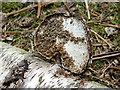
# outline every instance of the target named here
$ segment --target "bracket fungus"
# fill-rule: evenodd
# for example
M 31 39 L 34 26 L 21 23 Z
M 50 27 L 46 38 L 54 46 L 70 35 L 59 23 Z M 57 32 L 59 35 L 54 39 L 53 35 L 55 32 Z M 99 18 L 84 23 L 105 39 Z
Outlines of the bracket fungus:
M 43 22 L 41 23 L 36 32 L 36 38 L 35 38 L 37 49 L 40 54 L 47 59 L 54 59 L 59 61 L 62 67 L 74 73 L 79 74 L 83 72 L 84 71 L 91 56 L 90 55 L 91 50 L 90 45 L 90 35 L 89 30 L 86 25 L 85 20 L 81 17 L 77 18 L 77 16 L 76 15 L 66 16 L 64 14 L 60 14 L 60 13 L 58 14 L 54 14 L 47 16 Z

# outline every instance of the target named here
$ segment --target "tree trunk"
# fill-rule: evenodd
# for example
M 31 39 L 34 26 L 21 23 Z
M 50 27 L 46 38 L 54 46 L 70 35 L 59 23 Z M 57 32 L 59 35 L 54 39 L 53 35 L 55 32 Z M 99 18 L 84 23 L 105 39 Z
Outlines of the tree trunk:
M 0 87 L 5 88 L 107 88 L 107 87 L 96 82 L 92 81 L 85 81 L 83 84 L 81 80 L 77 80 L 78 76 L 73 76 L 71 72 L 66 71 L 63 69 L 57 64 L 51 64 L 43 60 L 42 57 L 38 57 L 21 49 L 15 47 L 5 43 L 1 42 L 0 43 Z

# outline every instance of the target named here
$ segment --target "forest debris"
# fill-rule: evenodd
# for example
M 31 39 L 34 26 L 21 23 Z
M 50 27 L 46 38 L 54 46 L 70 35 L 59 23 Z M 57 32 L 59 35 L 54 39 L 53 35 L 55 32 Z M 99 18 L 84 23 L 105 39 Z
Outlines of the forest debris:
M 94 10 L 89 8 L 89 9 L 91 12 L 92 10 L 95 15 L 96 17 L 96 15 L 99 16 L 100 14 L 100 13 Z
M 95 31 L 91 30 L 91 32 L 93 32 L 95 34 L 106 43 L 107 43 L 110 48 L 111 48 L 112 45 L 109 43 L 97 33 Z
M 86 77 L 88 77 L 92 80 L 101 82 L 107 85 L 108 86 L 112 86 L 114 88 L 118 88 L 118 87 L 109 81 L 107 80 L 102 79 L 98 77 L 90 75 L 86 75 Z
M 36 3 L 35 5 L 34 5 L 27 7 L 23 8 L 19 10 L 8 13 L 7 12 L 7 16 L 18 13 L 28 10 L 32 8 L 34 8 L 38 6 Z M 41 3 L 41 7 L 52 3 L 54 2 L 43 2 L 45 3 Z
M 1 33 L 27 33 L 35 31 L 36 30 L 25 30 L 23 31 L 8 31 L 0 32 Z
M 85 0 L 86 7 L 88 14 L 88 19 L 90 19 L 90 14 L 88 4 L 87 0 Z
M 103 78 L 106 71 L 113 63 L 109 64 L 109 66 L 103 70 L 102 75 L 101 74 L 100 78 Z
M 109 27 L 120 28 L 120 26 L 119 25 L 115 25 L 106 23 L 93 23 L 96 24 Z M 87 22 L 90 23 L 92 22 Z
M 99 22 L 99 25 L 107 26 L 111 27 L 120 28 L 120 26 L 111 24 L 106 23 L 104 24 L 105 23 L 100 24 Z
M 95 60 L 107 58 L 111 57 L 120 56 L 120 51 L 116 51 L 114 52 L 108 53 L 97 55 L 93 56 L 92 60 Z
M 33 53 L 35 51 L 34 48 L 34 44 L 32 40 L 30 40 L 31 45 L 31 49 Z
M 112 69 L 119 70 L 120 72 L 120 67 L 110 66 L 112 67 L 108 67 Z
M 106 46 L 107 44 L 95 43 L 97 44 L 92 44 L 92 45 L 97 47 L 98 46 Z
M 65 1 L 63 0 L 64 5 L 65 5 L 69 12 L 70 14 L 71 12 L 71 11 Z
M 19 13 L 30 9 L 38 6 L 37 4 L 23 8 L 19 10 L 8 13 L 7 12 L 7 16 L 9 16 L 13 14 Z
M 41 9 L 41 4 L 40 0 L 38 0 L 38 9 L 37 14 L 37 18 L 39 18 Z
M 21 35 L 20 37 L 13 39 L 13 40 L 10 44 L 14 43 L 16 40 L 20 40 L 23 36 Z
M 96 22 L 92 20 L 87 22 L 88 23 L 95 23 L 93 24 L 100 25 L 110 27 L 116 28 L 120 28 L 120 26 L 119 25 L 115 25 L 107 23 L 101 23 L 98 21 Z
M 105 30 L 108 35 L 108 36 L 113 35 L 113 33 L 115 30 L 115 28 L 111 27 L 106 27 Z
M 97 35 L 95 33 L 95 36 L 98 42 L 100 42 L 100 41 Z

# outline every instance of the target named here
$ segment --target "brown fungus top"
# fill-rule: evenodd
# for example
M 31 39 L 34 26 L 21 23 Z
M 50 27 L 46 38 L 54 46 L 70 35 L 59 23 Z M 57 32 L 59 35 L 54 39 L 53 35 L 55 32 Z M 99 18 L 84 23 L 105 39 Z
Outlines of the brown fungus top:
M 77 45 L 78 51 L 81 47 L 82 49 L 84 48 L 83 46 L 87 47 L 84 49 L 88 50 L 86 36 L 86 32 L 84 31 L 80 32 L 82 33 L 80 37 L 79 33 L 80 29 L 75 31 L 79 31 L 76 33 L 77 32 L 73 32 L 76 22 L 73 17 L 65 17 L 62 15 L 54 15 L 51 17 L 46 18 L 44 22 L 40 25 L 40 27 L 37 32 L 37 39 L 36 44 L 37 42 L 37 48 L 40 54 L 48 59 L 52 59 L 59 60 L 63 67 L 73 72 L 80 73 L 81 73 L 83 68 L 84 68 L 87 66 L 85 65 L 81 66 L 81 65 L 77 65 L 81 63 L 78 63 L 76 64 L 76 59 L 75 56 L 77 55 L 70 55 L 70 52 L 68 52 L 67 47 L 68 47 L 73 44 L 74 45 L 72 46 Z M 82 58 L 86 58 L 84 62 L 84 63 L 83 60 L 81 64 L 86 64 L 88 60 L 88 56 L 89 56 L 87 51 L 85 51 L 87 52 L 81 51 L 85 53 L 83 53 L 82 53 L 84 57 Z M 81 53 L 78 58 L 78 54 L 77 56 L 79 61 Z M 71 47 L 72 48 L 74 52 L 74 48 Z M 80 52 L 76 52 L 74 53 L 78 53 Z M 85 57 L 84 54 L 86 55 Z M 80 24 L 82 24 L 81 22 Z M 82 27 L 81 29 L 83 29 Z M 68 43 L 69 41 L 69 45 Z M 84 67 L 82 68 L 80 67 Z M 83 44 L 85 45 L 82 45 Z

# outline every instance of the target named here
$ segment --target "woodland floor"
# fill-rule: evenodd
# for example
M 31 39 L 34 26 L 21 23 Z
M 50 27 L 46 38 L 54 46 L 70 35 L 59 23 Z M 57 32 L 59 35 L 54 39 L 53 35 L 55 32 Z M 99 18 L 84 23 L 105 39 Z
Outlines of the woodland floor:
M 71 11 L 78 13 L 86 19 L 88 26 L 91 31 L 92 46 L 92 48 L 93 46 L 92 55 L 96 55 L 110 52 L 119 51 L 120 51 L 120 3 L 115 3 L 111 2 L 107 3 L 89 3 L 90 19 L 88 19 L 88 17 L 85 3 L 80 2 L 77 2 L 73 3 L 67 3 L 68 6 Z M 8 15 L 6 21 L 5 19 L 5 24 L 0 32 L 0 40 L 4 42 L 8 43 L 12 45 L 23 49 L 34 54 L 40 55 L 39 54 L 36 49 L 34 39 L 34 32 L 40 23 L 44 20 L 45 16 L 55 13 L 56 11 L 58 12 L 61 8 L 62 12 L 68 11 L 67 10 L 63 2 L 55 2 L 57 3 L 52 3 L 48 5 L 43 6 L 41 9 L 39 18 L 37 18 L 38 9 L 37 7 L 26 10 L 23 12 L 17 13 L 10 15 Z M 90 80 L 96 81 L 105 85 L 112 88 L 120 88 L 120 56 L 115 56 L 117 57 L 103 59 L 95 60 L 93 60 L 91 65 L 89 65 L 84 73 L 79 76 L 83 79 L 83 83 L 85 79 Z M 7 14 L 14 11 L 16 11 L 29 6 L 34 4 L 30 2 L 25 3 L 15 2 L 11 2 L 3 3 L 2 1 L 2 12 Z M 102 40 L 99 36 L 92 32 L 94 31 L 101 36 L 104 40 Z M 108 43 L 104 42 L 105 39 Z M 53 61 L 50 63 L 54 63 Z

